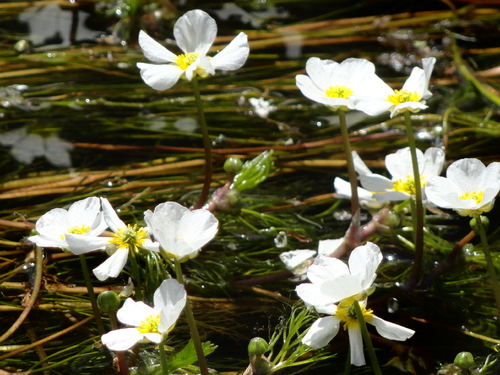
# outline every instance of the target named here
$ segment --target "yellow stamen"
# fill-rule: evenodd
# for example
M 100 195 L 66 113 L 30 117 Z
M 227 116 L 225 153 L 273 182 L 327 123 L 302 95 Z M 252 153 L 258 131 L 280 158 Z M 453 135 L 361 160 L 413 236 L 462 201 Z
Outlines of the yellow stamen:
M 113 236 L 109 242 L 116 245 L 119 248 L 129 248 L 133 247 L 137 248 L 142 246 L 147 238 L 147 231 L 143 228 L 139 228 L 135 223 L 135 226 L 127 225 L 127 227 L 118 229 L 117 233 L 113 234 Z
M 334 315 L 336 317 L 344 324 L 344 329 L 359 328 L 359 323 L 356 317 L 355 310 L 353 305 L 347 305 L 341 302 L 338 307 Z M 365 322 L 369 323 L 373 318 L 373 311 L 370 309 L 366 309 L 363 304 L 359 304 Z
M 75 226 L 67 230 L 67 233 L 78 234 L 83 234 L 88 232 L 91 228 L 90 226 L 82 225 L 80 226 Z M 65 240 L 65 236 L 66 235 L 62 234 L 60 235 L 61 239 Z
M 175 62 L 176 62 L 179 67 L 183 70 L 185 70 L 198 58 L 200 54 L 193 52 L 189 52 L 191 53 L 182 54 L 178 56 Z
M 334 98 L 341 98 L 346 99 L 350 97 L 353 93 L 353 91 L 347 87 L 343 86 L 335 85 L 337 86 L 331 86 L 325 90 L 325 93 L 327 97 Z
M 143 334 L 148 333 L 159 333 L 158 328 L 160 321 L 160 314 L 156 314 L 158 315 L 151 315 L 149 316 L 143 321 L 141 323 L 137 328 L 138 331 Z
M 471 192 L 467 192 L 458 197 L 460 198 L 458 199 L 464 200 L 468 199 L 472 199 L 478 204 L 483 201 L 484 193 L 483 191 L 475 192 L 477 191 L 473 191 Z
M 407 174 L 406 179 L 401 179 L 394 181 L 393 186 L 393 190 L 403 192 L 412 195 L 416 194 L 415 193 L 415 183 L 414 179 L 412 175 L 408 175 Z M 426 181 L 424 179 L 422 175 L 420 177 L 420 182 L 422 188 L 426 185 Z
M 407 90 L 394 90 L 395 95 L 389 95 L 386 100 L 390 102 L 395 105 L 398 105 L 402 103 L 409 102 L 419 102 L 421 98 L 414 90 L 414 92 L 410 92 Z

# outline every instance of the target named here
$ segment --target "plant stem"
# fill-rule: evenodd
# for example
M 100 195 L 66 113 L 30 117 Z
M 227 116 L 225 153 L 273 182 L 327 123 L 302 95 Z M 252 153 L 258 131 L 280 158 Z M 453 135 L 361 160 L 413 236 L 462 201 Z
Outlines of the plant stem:
M 350 352 L 350 347 L 348 347 L 348 350 L 346 363 L 344 371 L 344 375 L 350 375 L 351 371 L 351 367 Z
M 497 310 L 497 318 L 500 319 L 500 286 L 496 272 L 495 266 L 494 266 L 487 238 L 485 229 L 481 219 L 480 215 L 475 216 L 477 226 L 479 230 L 480 237 L 483 250 L 485 256 L 487 271 L 489 275 L 491 282 L 495 300 L 496 300 Z
M 165 349 L 163 342 L 160 342 L 159 344 L 160 358 L 160 364 L 162 371 L 162 375 L 169 375 L 168 370 L 166 354 Z
M 415 193 L 415 224 L 413 230 L 414 230 L 415 246 L 415 255 L 413 269 L 409 281 L 409 287 L 414 288 L 418 283 L 420 281 L 423 257 L 423 234 L 424 218 L 422 194 L 422 188 L 416 150 L 416 144 L 413 132 L 410 113 L 411 112 L 405 111 L 404 114 L 406 129 L 412 164 Z
M 101 318 L 100 311 L 97 304 L 96 298 L 92 284 L 90 278 L 89 272 L 84 254 L 80 254 L 79 257 L 86 285 L 88 291 L 89 299 L 91 303 L 99 334 L 101 335 L 105 334 L 104 326 Z
M 357 320 L 360 326 L 360 329 L 369 355 L 373 370 L 376 375 L 383 375 L 379 365 L 378 361 L 369 333 L 367 329 L 365 320 L 364 319 L 363 314 L 359 305 L 358 301 L 354 301 L 353 304 L 355 311 Z
M 203 141 L 205 156 L 205 176 L 202 191 L 197 203 L 195 204 L 194 208 L 197 209 L 201 208 L 207 200 L 210 186 L 212 178 L 212 164 L 211 147 L 211 143 L 208 132 L 208 128 L 206 122 L 197 78 L 193 76 L 192 82 L 194 94 L 197 106 L 199 122 L 200 124 Z
M 135 291 L 135 299 L 138 301 L 142 301 L 143 299 L 142 291 L 141 287 L 140 276 L 139 268 L 136 257 L 137 251 L 136 253 L 137 250 L 135 246 L 130 246 L 129 251 L 130 256 L 129 258 L 131 263 L 132 269 L 132 274 L 135 287 L 134 289 Z
M 346 122 L 345 111 L 340 108 L 337 112 L 339 117 L 339 121 L 341 133 L 343 141 L 345 155 L 347 166 L 349 180 L 351 187 L 351 213 L 353 218 L 355 217 L 360 208 L 357 188 L 358 186 L 357 177 L 354 165 L 351 149 L 349 135 Z
M 191 309 L 190 302 L 187 298 L 186 303 L 184 310 L 191 334 L 197 355 L 198 359 L 198 364 L 200 369 L 201 375 L 209 375 L 208 368 L 201 343 L 201 341 L 192 310 Z M 179 282 L 184 285 L 183 275 L 180 262 L 176 259 L 174 259 L 174 263 L 175 267 L 176 277 Z

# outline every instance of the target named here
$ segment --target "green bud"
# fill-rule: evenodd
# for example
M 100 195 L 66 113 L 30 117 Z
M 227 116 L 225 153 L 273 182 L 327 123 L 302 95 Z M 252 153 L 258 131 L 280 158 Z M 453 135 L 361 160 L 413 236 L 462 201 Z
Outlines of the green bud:
M 479 226 L 477 225 L 478 223 L 476 222 L 477 218 L 475 217 L 470 220 L 470 226 L 471 228 L 474 232 L 475 233 L 479 235 L 480 233 Z M 480 215 L 479 217 L 481 221 L 483 227 L 486 233 L 487 231 L 488 233 L 489 225 L 489 221 L 488 217 Z
M 224 170 L 228 173 L 236 174 L 240 172 L 242 168 L 243 164 L 240 158 L 232 157 L 230 157 L 225 161 L 224 166 Z
M 256 338 L 251 339 L 249 344 L 248 346 L 248 350 L 249 356 L 255 355 L 260 356 L 264 354 L 268 349 L 268 344 L 264 339 L 259 337 L 254 337 Z
M 455 365 L 462 369 L 467 370 L 474 366 L 475 366 L 474 359 L 471 353 L 469 352 L 461 352 L 456 355 L 454 362 Z
M 117 311 L 120 305 L 120 299 L 117 293 L 113 291 L 106 291 L 99 294 L 97 300 L 98 305 L 101 310 L 102 311 L 107 313 Z

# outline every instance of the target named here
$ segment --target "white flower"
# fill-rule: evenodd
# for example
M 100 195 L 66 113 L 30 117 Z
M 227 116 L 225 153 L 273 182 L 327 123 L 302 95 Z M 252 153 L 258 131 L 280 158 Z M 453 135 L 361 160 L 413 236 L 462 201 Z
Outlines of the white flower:
M 376 270 L 382 259 L 382 255 L 377 245 L 371 243 L 355 248 L 348 259 L 349 267 L 339 259 L 326 257 L 319 255 L 308 270 L 307 275 L 311 283 L 300 284 L 296 289 L 298 296 L 309 306 L 314 306 L 317 312 L 330 315 L 316 320 L 302 340 L 303 343 L 314 348 L 320 348 L 328 344 L 339 331 L 341 324 L 347 329 L 350 341 L 351 363 L 357 366 L 365 365 L 362 338 L 359 323 L 355 317 L 353 302 L 358 301 L 366 322 L 375 326 L 379 334 L 386 338 L 394 340 L 405 340 L 412 336 L 414 331 L 386 321 L 373 315 L 372 311 L 366 309 L 366 299 L 373 289 L 372 285 L 376 277 Z
M 149 230 L 153 237 L 160 245 L 170 259 L 176 259 L 181 262 L 196 257 L 201 247 L 214 238 L 217 232 L 218 225 L 218 221 L 212 213 L 205 209 L 190 210 L 183 206 L 175 202 L 166 202 L 157 206 L 153 212 L 149 210 L 144 213 L 145 220 Z
M 428 198 L 431 202 L 440 207 L 453 209 L 463 216 L 476 216 L 489 211 L 493 208 L 495 198 L 500 189 L 500 163 L 494 162 L 485 167 L 483 163 L 477 159 L 467 158 L 456 161 L 449 166 L 446 172 L 447 178 L 436 176 L 429 180 L 425 190 Z
M 368 83 L 369 87 L 370 93 L 364 94 L 362 99 L 357 104 L 357 109 L 371 115 L 377 115 L 388 110 L 391 112 L 391 118 L 404 111 L 416 112 L 428 108 L 425 104 L 425 100 L 433 95 L 428 89 L 429 82 L 436 59 L 432 57 L 422 59 L 423 69 L 416 67 L 413 69 L 409 77 L 404 84 L 401 90 L 394 90 L 391 88 L 380 79 L 376 80 L 372 80 Z
M 185 53 L 177 56 L 154 40 L 142 30 L 139 35 L 139 43 L 146 58 L 155 63 L 168 63 L 166 64 L 154 64 L 138 63 L 137 65 L 146 84 L 157 90 L 166 90 L 173 86 L 182 76 L 189 80 L 197 75 L 203 78 L 214 74 L 216 70 L 235 70 L 240 68 L 247 60 L 249 53 L 249 47 L 246 34 L 242 33 L 238 34 L 227 47 L 211 58 L 206 55 L 215 40 L 217 32 L 217 26 L 215 20 L 202 10 L 192 10 L 180 17 L 174 26 L 173 31 L 178 47 Z
M 36 231 L 40 234 L 27 238 L 31 241 L 42 247 L 57 247 L 68 250 L 77 255 L 98 249 L 102 249 L 106 246 L 107 240 L 103 237 L 98 237 L 107 227 L 101 211 L 101 204 L 99 198 L 95 197 L 91 197 L 75 202 L 67 210 L 60 208 L 53 209 L 44 214 L 36 223 Z
M 115 330 L 103 335 L 101 338 L 103 344 L 107 346 L 110 350 L 121 351 L 127 350 L 139 342 L 147 342 L 160 343 L 173 328 L 186 303 L 187 296 L 183 285 L 173 279 L 169 279 L 163 281 L 159 288 L 154 292 L 154 306 L 153 308 L 141 302 L 136 302 L 130 298 L 126 300 L 122 308 L 118 310 L 117 317 L 121 322 L 134 328 L 127 328 Z
M 340 238 L 336 239 L 320 240 L 318 244 L 318 254 L 327 257 L 331 257 L 344 242 L 344 238 Z
M 105 280 L 109 277 L 117 277 L 127 262 L 129 250 L 137 251 L 140 247 L 152 251 L 158 251 L 158 244 L 153 243 L 149 238 L 149 234 L 146 228 L 140 228 L 136 225 L 126 225 L 118 216 L 107 199 L 101 198 L 102 209 L 106 223 L 113 233 L 111 238 L 106 239 L 108 246 L 108 250 L 114 251 L 112 255 L 104 262 L 99 266 L 93 270 L 96 277 L 101 281 Z
M 340 64 L 331 60 L 322 60 L 316 57 L 311 57 L 306 64 L 306 71 L 308 75 L 296 75 L 296 83 L 303 95 L 314 101 L 321 103 L 329 107 L 333 110 L 344 109 L 358 109 L 356 105 L 358 99 L 362 96 L 371 94 L 370 87 L 378 88 L 377 83 L 380 79 L 375 74 L 375 68 L 372 63 L 364 59 L 349 58 L 345 60 Z
M 398 150 L 396 153 L 387 155 L 385 159 L 386 168 L 392 176 L 392 180 L 377 174 L 367 174 L 359 176 L 362 186 L 366 189 L 374 193 L 375 198 L 380 202 L 406 200 L 415 194 L 415 187 L 410 150 L 408 147 Z M 423 187 L 428 183 L 429 179 L 440 174 L 443 166 L 445 156 L 443 151 L 438 148 L 431 147 L 426 150 L 424 155 L 421 150 L 417 149 L 417 162 L 419 167 L 421 187 Z

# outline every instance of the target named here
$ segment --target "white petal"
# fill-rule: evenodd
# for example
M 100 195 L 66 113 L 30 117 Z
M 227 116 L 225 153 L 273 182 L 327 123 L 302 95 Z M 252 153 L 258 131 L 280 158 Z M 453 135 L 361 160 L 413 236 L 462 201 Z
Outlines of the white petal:
M 411 112 L 419 112 L 420 110 L 424 110 L 428 108 L 429 107 L 421 102 L 406 102 L 398 105 L 391 109 L 391 114 L 390 116 L 391 118 L 403 112 L 408 110 Z
M 139 34 L 138 40 L 145 57 L 151 61 L 160 63 L 163 62 L 175 62 L 178 56 L 171 52 L 163 46 L 148 35 L 148 34 L 141 30 Z
M 384 193 L 376 193 L 373 195 L 376 200 L 380 203 L 382 203 L 390 201 L 398 201 L 405 200 L 409 198 L 410 198 L 410 194 L 404 193 L 405 192 L 393 191 L 388 191 Z
M 334 279 L 342 275 L 350 275 L 349 270 L 346 264 L 342 261 L 336 258 L 331 258 L 319 255 L 315 260 L 315 262 L 308 269 L 307 275 L 309 279 L 312 283 L 320 283 Z
M 409 147 L 407 147 L 398 150 L 394 153 L 388 154 L 385 159 L 386 168 L 391 175 L 393 180 L 400 179 L 406 179 L 408 175 L 413 176 L 412 162 L 411 155 Z M 417 149 L 416 151 L 417 161 L 418 166 L 420 171 L 421 171 L 424 164 L 424 156 L 421 150 Z
M 159 245 L 161 245 L 157 242 L 154 242 L 148 239 L 146 239 L 143 243 L 141 247 L 142 248 L 151 251 L 155 252 L 159 252 Z
M 161 334 L 157 333 L 145 333 L 144 336 L 144 338 L 154 343 L 158 344 L 162 342 L 163 338 Z
M 444 151 L 439 148 L 434 147 L 430 147 L 425 151 L 424 156 L 425 165 L 421 173 L 422 173 L 427 180 L 434 176 L 438 176 L 441 172 L 444 164 L 445 156 Z
M 116 278 L 122 270 L 126 263 L 128 258 L 128 249 L 119 249 L 99 266 L 92 271 L 100 281 L 104 281 L 109 277 Z
M 356 295 L 364 290 L 361 285 L 360 281 L 357 276 L 354 276 L 350 274 L 342 274 L 337 276 L 333 279 L 328 280 L 320 284 L 320 292 L 330 297 L 331 301 L 339 301 L 346 298 Z
M 68 248 L 73 254 L 78 255 L 92 251 L 100 249 L 104 249 L 109 243 L 109 238 L 103 237 L 97 237 L 79 234 L 66 233 L 65 237 L 68 244 Z
M 184 286 L 174 279 L 166 279 L 161 284 L 156 290 L 154 294 L 154 306 L 155 310 L 160 310 L 166 306 L 172 306 L 180 302 L 184 301 L 185 305 L 186 297 L 186 292 Z
M 174 26 L 174 36 L 178 45 L 185 53 L 192 52 L 196 52 L 205 55 L 213 43 L 217 33 L 217 26 L 215 20 L 202 10 L 192 10 L 180 17 Z
M 365 189 L 371 192 L 385 192 L 393 188 L 393 182 L 387 178 L 381 175 L 377 174 L 368 174 L 359 176 L 359 179 L 364 189 Z
M 49 211 L 43 215 L 37 220 L 36 225 L 36 231 L 46 239 L 52 239 L 56 242 L 61 242 L 66 243 L 62 240 L 61 235 L 65 235 L 67 231 L 71 227 L 68 222 L 69 220 L 67 211 L 61 208 L 56 208 Z
M 31 236 L 27 239 L 37 245 L 37 246 L 42 247 L 54 247 L 64 249 L 68 249 L 69 246 L 66 241 L 60 239 L 54 238 L 49 238 L 42 235 L 34 235 L 36 236 Z
M 313 57 L 308 59 L 306 63 L 306 71 L 308 75 L 312 81 L 323 94 L 325 97 L 325 90 L 332 86 L 339 85 L 337 74 L 340 69 L 340 64 L 332 60 L 328 59 L 323 60 L 316 57 Z
M 320 307 L 328 306 L 338 301 L 332 299 L 327 295 L 320 290 L 319 286 L 314 284 L 308 283 L 302 283 L 296 287 L 296 292 L 299 297 L 309 306 L 313 306 L 317 309 Z
M 352 151 L 352 155 L 354 167 L 357 174 L 360 175 L 364 175 L 373 173 L 371 171 L 366 165 L 356 151 Z
M 357 366 L 362 366 L 366 364 L 364 354 L 363 347 L 363 343 L 361 331 L 359 328 L 350 328 L 348 331 L 350 346 L 351 360 L 351 364 Z
M 101 198 L 101 202 L 104 218 L 107 224 L 111 230 L 115 233 L 117 233 L 119 229 L 126 228 L 126 227 L 125 223 L 121 220 L 119 218 L 115 211 L 109 202 L 106 198 Z
M 88 226 L 92 226 L 94 223 L 98 214 L 99 214 L 101 207 L 100 199 L 96 197 L 91 197 L 75 202 L 68 208 L 68 215 L 72 223 L 68 223 L 70 227 L 75 226 L 79 226 L 83 225 Z
M 407 328 L 384 320 L 374 315 L 369 323 L 374 326 L 379 334 L 385 338 L 392 340 L 402 341 L 406 340 L 411 337 L 416 332 Z
M 213 239 L 217 233 L 219 223 L 215 216 L 209 211 L 205 209 L 199 209 L 191 211 L 187 211 L 180 220 L 177 232 L 178 237 L 182 238 L 194 248 L 199 249 Z
M 436 58 L 432 57 L 430 58 L 423 58 L 422 61 L 423 69 L 425 74 L 426 86 L 425 84 L 426 89 L 424 94 L 422 99 L 426 99 L 433 95 L 432 94 L 428 89 L 429 83 L 432 73 L 436 60 Z
M 325 91 L 320 89 L 319 87 L 314 84 L 310 77 L 306 75 L 296 75 L 296 84 L 298 88 L 299 88 L 303 95 L 310 99 L 319 103 L 326 104 L 326 96 Z
M 248 57 L 249 53 L 249 48 L 247 35 L 245 33 L 241 32 L 221 51 L 212 58 L 211 62 L 214 68 L 220 70 L 235 70 L 241 68 L 245 63 Z
M 185 72 L 185 77 L 190 81 L 191 81 L 196 72 L 201 70 L 202 72 L 207 73 L 211 75 L 215 74 L 215 70 L 210 61 L 206 55 L 201 55 L 190 65 L 189 65 Z
M 351 274 L 359 277 L 361 286 L 363 290 L 369 288 L 373 281 L 377 269 L 383 258 L 379 247 L 371 242 L 367 242 L 364 246 L 359 246 L 352 251 L 348 261 Z
M 330 257 L 344 242 L 344 238 L 340 238 L 338 239 L 320 240 L 318 244 L 318 254 L 326 257 Z
M 184 72 L 179 66 L 172 64 L 166 64 L 159 65 L 143 63 L 137 63 L 137 67 L 140 69 L 140 73 L 142 78 L 146 84 L 155 90 L 162 91 L 166 90 L 172 87 L 177 82 Z
M 412 71 L 409 77 L 403 85 L 402 90 L 406 90 L 410 92 L 415 92 L 422 98 L 427 88 L 427 84 L 424 70 L 420 68 L 416 67 L 412 69 Z
M 322 348 L 328 344 L 337 334 L 339 330 L 340 323 L 339 319 L 335 317 L 330 316 L 317 319 L 310 328 L 307 333 L 303 338 L 302 341 L 304 344 L 316 349 Z
M 143 335 L 135 328 L 125 328 L 111 331 L 101 336 L 102 343 L 108 347 L 108 349 L 116 351 L 126 351 L 132 347 L 141 340 L 143 339 Z
M 456 187 L 453 181 L 449 179 L 439 176 L 435 176 L 429 180 L 425 188 L 425 192 L 427 199 L 433 203 L 437 206 L 445 208 L 454 208 L 458 203 L 459 205 L 458 199 L 460 188 Z
M 134 327 L 138 327 L 145 320 L 150 316 L 155 314 L 155 310 L 141 301 L 137 302 L 128 297 L 122 307 L 118 310 L 117 315 L 118 320 L 124 324 L 129 325 Z

